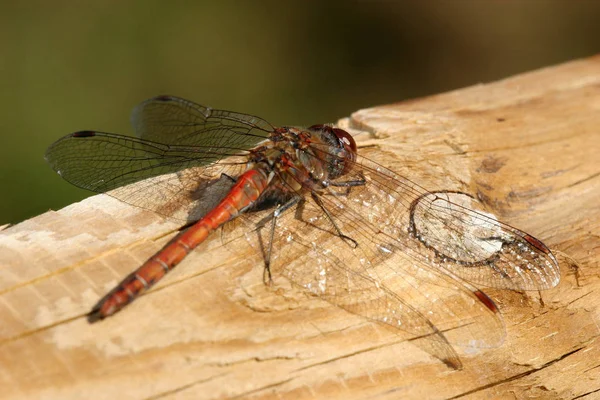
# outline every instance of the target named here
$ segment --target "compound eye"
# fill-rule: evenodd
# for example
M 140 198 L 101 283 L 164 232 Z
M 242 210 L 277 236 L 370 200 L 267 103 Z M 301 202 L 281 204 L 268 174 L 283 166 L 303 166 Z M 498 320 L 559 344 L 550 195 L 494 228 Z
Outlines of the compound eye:
M 357 148 L 356 144 L 353 138 L 349 133 L 342 129 L 338 128 L 333 128 L 333 133 L 335 134 L 339 141 L 344 147 L 345 150 L 350 151 L 355 154 L 357 150 Z

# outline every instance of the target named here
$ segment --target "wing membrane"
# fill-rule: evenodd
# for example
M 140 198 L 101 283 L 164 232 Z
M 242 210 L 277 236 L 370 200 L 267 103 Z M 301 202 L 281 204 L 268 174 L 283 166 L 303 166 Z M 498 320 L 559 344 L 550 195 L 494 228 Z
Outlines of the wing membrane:
M 133 111 L 131 120 L 138 138 L 93 131 L 77 132 L 63 137 L 48 148 L 46 158 L 54 170 L 71 183 L 79 187 L 96 192 L 105 192 L 130 204 L 154 211 L 175 219 L 193 221 L 203 214 L 207 204 L 213 204 L 213 198 L 218 198 L 217 193 L 231 186 L 231 181 L 220 179 L 223 174 L 233 178 L 237 177 L 243 170 L 248 150 L 267 138 L 274 128 L 267 122 L 259 118 L 244 114 L 214 109 L 172 96 L 159 96 L 140 103 Z
M 334 188 L 330 188 L 329 196 L 323 196 L 335 218 L 352 227 L 356 225 L 358 218 L 370 222 L 381 221 L 379 228 L 393 239 L 393 246 L 414 259 L 447 271 L 473 283 L 484 286 L 517 290 L 536 290 L 554 287 L 560 281 L 560 270 L 552 253 L 539 241 L 526 233 L 496 220 L 493 215 L 469 209 L 474 203 L 468 195 L 449 192 L 431 193 L 413 182 L 388 170 L 367 158 L 358 157 L 354 167 L 343 179 L 365 178 L 365 185 L 354 188 L 344 197 Z
M 263 119 L 250 115 L 228 111 L 214 109 L 194 103 L 190 101 L 172 96 L 159 96 L 140 103 L 132 112 L 131 121 L 138 137 L 142 139 L 168 144 L 200 146 L 204 148 L 220 149 L 233 148 L 250 148 L 267 137 L 274 130 L 273 126 Z
M 499 315 L 479 300 L 473 287 L 443 272 L 431 268 L 398 249 L 394 239 L 363 218 L 355 218 L 351 221 L 332 216 L 341 231 L 355 242 L 356 246 L 336 235 L 330 220 L 315 203 L 307 201 L 296 215 L 288 214 L 277 228 L 282 233 L 278 242 L 281 272 L 293 282 L 343 308 L 418 336 L 432 333 L 432 326 L 441 331 L 460 329 L 462 335 L 449 335 L 451 342 L 465 346 L 478 341 L 478 347 L 493 347 L 501 343 L 504 336 L 503 324 Z M 290 252 L 285 243 L 302 242 L 302 247 L 312 249 L 312 255 Z M 291 219 L 304 221 L 295 224 Z
M 254 233 L 247 233 L 248 240 L 259 254 L 267 254 L 265 249 L 272 245 L 271 270 L 274 276 L 283 276 L 299 287 L 343 309 L 423 339 L 419 345 L 437 357 L 456 367 L 460 367 L 460 361 L 450 343 L 468 347 L 495 347 L 502 343 L 505 334 L 503 322 L 499 313 L 481 301 L 482 297 L 493 303 L 469 284 L 437 270 L 429 268 L 394 248 L 394 240 L 380 231 L 376 226 L 361 218 L 356 220 L 356 226 L 337 219 L 344 234 L 351 237 L 356 246 L 339 237 L 323 211 L 313 201 L 306 201 L 294 211 L 290 210 L 278 218 L 274 236 L 271 243 L 269 216 L 272 210 L 242 216 L 238 222 L 244 221 L 248 227 L 255 227 Z
M 232 177 L 238 176 L 245 169 L 247 151 L 235 149 L 206 149 L 199 146 L 182 146 L 161 144 L 131 137 L 99 132 L 85 131 L 68 135 L 60 139 L 49 147 L 46 153 L 46 159 L 54 170 L 75 186 L 96 192 L 105 192 L 114 197 L 133 205 L 154 211 L 168 217 L 181 220 L 192 221 L 205 213 L 206 206 L 215 203 L 212 199 L 223 195 L 231 184 L 231 179 L 221 179 L 222 173 Z M 227 157 L 227 162 L 221 161 Z M 201 211 L 196 210 L 201 205 Z

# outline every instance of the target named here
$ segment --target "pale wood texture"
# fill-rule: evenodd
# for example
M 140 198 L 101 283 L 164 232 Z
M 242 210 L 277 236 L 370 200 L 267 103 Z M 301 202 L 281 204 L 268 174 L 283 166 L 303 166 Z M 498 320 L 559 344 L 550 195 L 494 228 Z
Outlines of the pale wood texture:
M 500 307 L 506 323 L 507 337 L 502 347 L 468 352 L 457 348 L 465 368 L 454 371 L 387 329 L 294 290 L 266 288 L 262 283 L 262 263 L 248 269 L 242 255 L 226 251 L 217 235 L 192 254 L 158 286 L 122 312 L 98 324 L 89 325 L 83 315 L 112 286 L 167 242 L 180 226 L 141 209 L 137 209 L 100 194 L 56 212 L 51 211 L 4 230 L 0 235 L 0 397 L 5 399 L 224 398 L 457 398 L 597 398 L 600 394 L 600 278 L 600 56 L 435 96 L 358 111 L 339 124 L 352 128 L 365 155 L 433 189 L 459 189 L 477 195 L 491 213 L 543 240 L 558 255 L 563 279 L 557 288 L 535 294 L 486 289 Z

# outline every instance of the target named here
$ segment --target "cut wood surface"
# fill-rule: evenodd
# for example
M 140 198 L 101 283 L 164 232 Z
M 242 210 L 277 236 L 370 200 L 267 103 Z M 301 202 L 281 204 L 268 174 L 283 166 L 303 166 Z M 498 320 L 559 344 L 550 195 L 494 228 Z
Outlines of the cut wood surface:
M 3 230 L 0 236 L 0 394 L 1 399 L 91 399 L 344 398 L 466 398 L 470 399 L 511 398 L 571 399 L 600 397 L 600 257 L 600 56 L 434 96 L 358 111 L 338 123 L 355 134 L 362 154 L 432 190 L 458 190 L 475 195 L 488 213 L 541 239 L 557 255 L 563 280 L 556 288 L 536 293 L 483 289 L 497 302 L 506 324 L 506 339 L 501 346 L 489 349 L 456 349 L 465 367 L 455 371 L 390 330 L 289 287 L 266 287 L 263 283 L 263 265 L 257 256 L 230 251 L 217 234 L 191 254 L 153 289 L 117 315 L 95 324 L 89 324 L 84 316 L 107 291 L 171 239 L 182 226 L 149 212 L 120 202 L 106 195 L 97 195 L 58 211 L 51 211 Z

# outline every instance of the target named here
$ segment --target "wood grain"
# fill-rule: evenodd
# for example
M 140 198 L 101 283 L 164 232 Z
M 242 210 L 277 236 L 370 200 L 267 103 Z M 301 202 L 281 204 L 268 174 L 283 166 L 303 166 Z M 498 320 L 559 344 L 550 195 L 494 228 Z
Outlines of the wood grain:
M 561 265 L 562 281 L 556 289 L 531 293 L 485 290 L 498 304 L 506 322 L 507 337 L 502 347 L 472 351 L 457 348 L 465 368 L 454 371 L 387 329 L 292 289 L 264 287 L 260 260 L 248 264 L 249 255 L 229 250 L 216 235 L 192 254 L 160 284 L 121 313 L 98 324 L 89 325 L 83 315 L 112 286 L 165 244 L 180 227 L 174 223 L 101 194 L 55 212 L 51 211 L 3 230 L 0 236 L 0 383 L 4 399 L 103 399 L 330 398 L 520 398 L 568 399 L 600 397 L 600 274 L 600 56 L 435 96 L 358 111 L 339 123 L 354 132 L 363 154 L 433 190 L 456 189 L 475 194 L 489 212 L 543 240 L 555 252 Z

